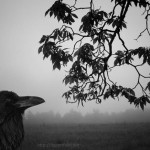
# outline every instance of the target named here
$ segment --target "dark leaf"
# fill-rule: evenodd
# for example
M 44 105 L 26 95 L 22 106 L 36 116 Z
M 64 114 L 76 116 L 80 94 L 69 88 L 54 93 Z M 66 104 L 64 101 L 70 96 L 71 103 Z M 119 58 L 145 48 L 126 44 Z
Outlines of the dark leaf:
M 139 52 L 139 50 L 137 49 L 133 50 L 131 52 L 132 55 L 137 55 Z
M 53 11 L 50 12 L 50 18 L 53 14 Z
M 79 55 L 79 53 L 80 49 L 79 49 L 74 53 L 74 57 Z
M 145 64 L 147 60 L 147 55 L 143 55 L 143 64 Z
M 61 19 L 60 15 L 57 15 L 57 17 L 58 23 Z
M 49 9 L 45 12 L 45 16 L 49 13 L 50 9 Z
M 149 53 L 147 60 L 148 65 L 150 65 L 150 55 Z
M 58 35 L 58 34 L 57 30 L 56 30 L 53 37 L 54 39 L 55 41 L 56 39 Z
M 70 91 L 65 92 L 62 96 L 63 98 L 64 96 L 67 100 L 72 97 L 70 95 L 73 93 Z
M 147 90 L 147 88 L 150 92 L 150 82 L 148 82 L 146 87 L 145 90 Z
M 82 24 L 79 29 L 79 32 L 82 28 L 83 30 L 83 24 Z
M 108 13 L 109 17 L 111 16 L 113 12 L 109 12 L 111 13 Z
M 54 62 L 53 67 L 54 71 L 56 68 L 60 70 L 61 69 L 61 65 L 59 61 L 55 61 L 57 62 Z
M 76 18 L 78 18 L 78 16 L 77 15 L 72 13 L 72 16 Z
M 108 18 L 108 14 L 107 13 L 103 11 L 103 16 L 104 14 L 105 18 Z
M 109 98 L 109 97 L 111 94 L 111 89 L 110 88 L 108 89 L 107 90 L 104 95 L 103 98 L 105 99 Z
M 135 6 L 137 6 L 138 2 L 137 0 L 132 1 L 134 2 Z
M 109 19 L 107 22 L 107 24 L 111 25 L 110 24 L 114 21 L 113 19 Z
M 125 28 L 127 28 L 127 27 L 125 23 L 126 22 L 122 22 L 122 26 Z
M 68 75 L 64 78 L 63 82 L 65 82 L 65 85 L 70 84 L 72 84 L 74 82 L 73 77 L 72 77 L 69 75 Z
M 47 38 L 47 36 L 43 35 L 39 42 L 40 44 L 44 42 L 45 42 L 45 41 Z
M 63 34 L 63 38 L 64 40 L 67 36 L 67 31 L 64 31 Z
M 148 97 L 146 97 L 146 102 L 149 103 L 150 103 L 150 101 Z
M 73 41 L 73 37 L 71 33 L 69 33 L 69 36 L 72 41 Z
M 114 62 L 114 66 L 117 66 L 118 64 L 121 65 L 122 64 L 122 60 L 121 57 L 118 56 L 118 58 L 117 56 Z
M 127 53 L 126 60 L 127 65 L 130 61 L 131 63 L 133 59 L 134 60 L 130 52 L 128 55 Z
M 133 89 L 129 88 L 127 88 L 127 92 L 134 96 L 135 96 L 135 93 Z
M 41 53 L 43 49 L 43 45 L 39 47 L 38 52 L 39 53 Z
M 134 102 L 136 98 L 135 96 L 129 95 L 128 99 L 130 103 L 130 104 L 134 103 Z
M 70 61 L 73 61 L 73 58 L 70 54 L 68 57 Z
M 140 102 L 140 106 L 142 109 L 143 110 L 144 110 L 144 106 L 143 102 Z
M 99 37 L 95 37 L 97 38 L 93 39 L 93 44 L 95 44 L 99 39 Z
M 129 99 L 129 95 L 130 96 L 125 87 L 122 91 L 121 95 L 128 99 Z
M 119 57 L 123 57 L 124 56 L 124 52 L 120 50 L 118 50 L 115 54 L 119 56 Z
M 113 28 L 118 25 L 118 21 L 116 20 L 114 20 L 112 24 L 112 26 Z
M 142 101 L 145 106 L 147 104 L 145 103 L 150 103 L 150 101 L 148 97 L 144 95 L 141 97 L 141 103 Z
M 143 55 L 144 55 L 145 51 L 141 49 L 141 51 L 139 48 L 139 52 L 138 55 L 140 59 Z

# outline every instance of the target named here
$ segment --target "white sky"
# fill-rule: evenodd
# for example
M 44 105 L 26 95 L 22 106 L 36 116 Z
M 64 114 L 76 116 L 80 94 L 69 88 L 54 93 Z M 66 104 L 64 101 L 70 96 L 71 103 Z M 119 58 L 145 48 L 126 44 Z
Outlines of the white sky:
M 54 0 L 0 0 L 0 90 L 8 90 L 16 92 L 19 95 L 34 95 L 42 97 L 46 100 L 46 103 L 30 109 L 35 112 L 38 111 L 47 111 L 52 110 L 55 112 L 63 113 L 67 112 L 71 109 L 79 110 L 84 113 L 86 112 L 90 112 L 94 109 L 97 109 L 101 112 L 116 112 L 123 111 L 129 108 L 134 108 L 134 106 L 129 104 L 126 99 L 122 98 L 119 102 L 111 99 L 104 101 L 99 105 L 94 102 L 89 102 L 85 104 L 85 107 L 77 107 L 77 104 L 66 104 L 65 99 L 61 97 L 63 93 L 67 88 L 62 83 L 62 81 L 65 76 L 65 72 L 61 71 L 53 71 L 51 63 L 48 59 L 43 61 L 43 56 L 38 54 L 39 41 L 42 35 L 46 34 L 50 34 L 56 27 L 60 27 L 56 20 L 48 18 L 50 16 L 44 17 L 45 12 L 54 2 Z M 126 20 L 128 23 L 128 29 L 123 31 L 122 35 L 127 43 L 127 48 L 135 48 L 141 46 L 149 46 L 150 40 L 146 32 L 143 36 L 138 42 L 134 40 L 138 35 L 145 27 L 144 17 L 139 18 L 138 16 L 142 14 L 143 10 L 139 11 L 138 9 L 131 8 L 129 11 L 128 16 Z M 116 80 L 125 81 L 123 84 L 128 85 L 135 83 L 135 71 L 129 68 L 127 72 L 124 68 L 119 69 L 119 73 L 115 70 L 111 77 Z M 102 4 L 102 9 L 110 10 L 109 4 L 110 0 L 95 0 L 98 7 Z M 88 0 L 78 0 L 80 6 L 84 4 L 89 5 Z M 113 47 L 117 50 L 122 47 L 117 41 Z M 147 73 L 148 69 L 145 66 L 142 72 Z M 64 2 L 71 2 L 68 0 L 64 0 Z M 122 72 L 124 76 L 120 77 Z M 81 12 L 78 13 L 81 15 Z

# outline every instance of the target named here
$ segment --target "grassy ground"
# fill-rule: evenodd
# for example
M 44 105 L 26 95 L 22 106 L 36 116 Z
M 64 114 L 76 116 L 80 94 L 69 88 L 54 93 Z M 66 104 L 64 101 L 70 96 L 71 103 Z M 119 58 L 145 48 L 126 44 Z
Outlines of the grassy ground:
M 85 124 L 75 125 L 76 124 L 68 125 L 57 125 L 59 124 L 51 125 L 26 125 L 25 128 L 25 139 L 21 147 L 21 150 L 149 150 L 150 148 L 150 123 L 131 124 L 127 124 L 123 123 L 125 124 L 88 124 L 90 125 Z

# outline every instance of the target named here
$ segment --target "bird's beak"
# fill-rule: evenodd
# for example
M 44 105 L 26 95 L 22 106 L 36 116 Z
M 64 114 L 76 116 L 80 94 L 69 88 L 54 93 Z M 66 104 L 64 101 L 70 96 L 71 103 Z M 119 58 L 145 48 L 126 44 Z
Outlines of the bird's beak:
M 19 97 L 19 99 L 15 104 L 16 107 L 21 108 L 25 108 L 25 109 L 30 107 L 38 105 L 45 102 L 44 99 L 40 98 L 41 97 L 29 96 L 25 96 L 23 97 Z

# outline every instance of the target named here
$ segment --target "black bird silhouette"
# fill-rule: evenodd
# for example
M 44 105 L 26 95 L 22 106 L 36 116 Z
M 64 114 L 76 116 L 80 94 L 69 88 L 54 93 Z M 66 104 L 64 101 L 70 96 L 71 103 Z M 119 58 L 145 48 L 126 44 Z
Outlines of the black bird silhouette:
M 43 103 L 44 101 L 42 98 L 33 96 L 18 96 L 16 93 L 8 91 L 1 91 L 0 94 L 0 150 L 16 150 L 20 145 L 24 137 L 23 117 L 23 115 L 26 109 L 33 106 Z

